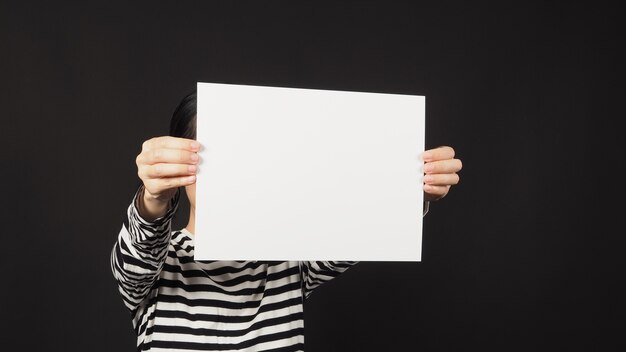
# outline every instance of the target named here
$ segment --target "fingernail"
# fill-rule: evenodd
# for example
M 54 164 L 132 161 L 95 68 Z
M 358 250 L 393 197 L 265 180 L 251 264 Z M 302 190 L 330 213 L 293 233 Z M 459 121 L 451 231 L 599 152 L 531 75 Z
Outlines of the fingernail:
M 188 182 L 190 182 L 190 183 L 195 181 L 196 180 L 196 176 L 194 175 L 188 177 Z
M 190 165 L 189 164 L 188 169 L 190 173 L 195 173 L 197 169 L 197 166 L 195 165 Z
M 194 153 L 191 156 L 191 160 L 195 162 L 196 162 L 200 159 L 199 158 L 198 154 Z
M 425 160 L 430 160 L 433 156 L 431 152 L 430 152 L 427 151 L 422 153 L 422 159 Z
M 190 144 L 191 149 L 194 150 L 199 150 L 200 148 L 200 143 L 196 141 L 192 141 Z
M 424 172 L 429 172 L 433 171 L 434 167 L 433 165 L 427 164 L 425 165 L 424 166 Z
M 425 175 L 424 177 L 424 181 L 425 183 L 429 183 L 433 181 L 433 176 L 429 175 Z

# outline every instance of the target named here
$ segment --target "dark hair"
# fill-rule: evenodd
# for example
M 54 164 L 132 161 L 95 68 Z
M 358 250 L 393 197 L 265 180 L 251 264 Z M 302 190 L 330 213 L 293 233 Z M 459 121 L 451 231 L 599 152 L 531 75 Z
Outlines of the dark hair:
M 196 89 L 183 98 L 173 113 L 170 125 L 170 136 L 186 138 L 192 139 L 196 139 L 196 118 L 197 108 Z

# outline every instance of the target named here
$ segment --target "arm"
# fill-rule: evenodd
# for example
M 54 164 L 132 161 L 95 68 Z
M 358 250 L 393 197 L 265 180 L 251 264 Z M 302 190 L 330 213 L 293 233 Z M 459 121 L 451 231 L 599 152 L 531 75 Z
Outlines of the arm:
M 307 299 L 313 291 L 322 284 L 336 277 L 354 265 L 358 264 L 358 261 L 304 261 L 299 262 L 302 280 L 302 284 L 303 298 Z M 428 211 L 429 205 L 429 201 L 424 201 L 423 216 L 425 216 Z
M 178 204 L 180 191 L 170 200 L 169 206 L 164 215 L 152 221 L 148 221 L 140 215 L 138 208 L 144 193 L 143 185 L 136 193 L 132 203 L 128 208 L 127 215 L 111 253 L 111 266 L 113 274 L 118 284 L 118 289 L 127 308 L 134 312 L 147 295 L 157 279 L 166 257 L 171 234 L 171 220 L 177 208 Z
M 424 192 L 423 217 L 428 213 L 431 201 L 436 201 L 446 196 L 452 185 L 459 183 L 459 177 L 457 173 L 461 170 L 462 164 L 460 160 L 454 158 L 455 152 L 453 148 L 446 146 L 428 150 L 422 154 L 425 163 Z M 328 281 L 338 276 L 352 266 L 359 262 L 354 261 L 304 261 L 299 263 L 301 270 L 303 298 L 308 298 L 315 288 Z
M 302 281 L 303 298 L 305 299 L 318 287 L 322 284 L 338 276 L 352 266 L 358 263 L 357 261 L 304 261 L 299 262 Z
M 164 136 L 150 139 L 143 143 L 141 152 L 136 159 L 138 174 L 142 183 L 127 211 L 127 215 L 111 254 L 111 268 L 124 302 L 131 311 L 135 312 L 141 301 L 145 299 L 157 279 L 167 254 L 171 233 L 171 220 L 177 208 L 180 195 L 180 187 L 190 186 L 195 183 L 196 166 L 198 161 L 197 152 L 201 146 L 194 140 Z

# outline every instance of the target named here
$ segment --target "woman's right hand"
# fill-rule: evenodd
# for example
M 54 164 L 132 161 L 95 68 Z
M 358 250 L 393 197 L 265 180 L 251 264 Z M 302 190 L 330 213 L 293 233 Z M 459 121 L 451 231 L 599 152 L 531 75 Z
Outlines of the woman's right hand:
M 177 188 L 195 184 L 197 168 L 199 158 L 197 153 L 201 146 L 196 140 L 167 136 L 150 138 L 143 143 L 141 152 L 136 159 L 138 174 L 144 185 L 143 195 L 137 205 L 140 215 L 150 222 L 166 214 L 169 202 L 176 193 Z

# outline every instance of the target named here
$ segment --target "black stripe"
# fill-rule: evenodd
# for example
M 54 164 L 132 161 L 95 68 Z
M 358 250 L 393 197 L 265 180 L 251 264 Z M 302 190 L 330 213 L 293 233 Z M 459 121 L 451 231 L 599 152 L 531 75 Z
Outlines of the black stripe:
M 170 243 L 170 239 L 164 236 L 164 238 L 160 238 L 157 240 L 147 242 L 142 242 L 140 245 L 141 249 L 146 252 L 152 254 L 156 253 L 154 252 L 160 253 L 166 250 Z
M 259 351 L 260 352 L 291 352 L 304 351 L 304 344 L 302 343 L 298 343 L 293 345 L 284 347 L 275 348 Z
M 195 261 L 193 257 L 189 256 L 184 257 L 180 257 L 175 251 L 169 251 L 168 256 L 175 259 L 179 262 L 183 264 L 191 264 L 196 265 L 209 275 L 212 276 L 217 276 L 227 274 L 236 274 L 241 272 L 247 269 L 255 269 L 263 265 L 267 265 L 267 262 L 259 261 L 250 261 L 239 267 L 229 265 L 225 265 L 227 262 L 219 261 Z M 219 267 L 212 269 L 206 267 L 202 267 L 215 263 L 220 265 Z
M 161 333 L 182 334 L 198 336 L 208 336 L 231 337 L 240 337 L 245 335 L 252 331 L 260 330 L 265 327 L 283 324 L 303 320 L 303 312 L 297 312 L 292 314 L 263 320 L 256 322 L 244 329 L 238 330 L 211 329 L 209 328 L 192 328 L 185 326 L 171 326 L 157 325 L 151 328 L 154 330 L 148 329 L 148 334 L 152 335 L 152 331 Z
M 207 271 L 199 269 L 189 269 L 175 264 L 171 264 L 166 262 L 163 267 L 163 272 L 175 273 L 185 278 L 189 278 L 200 277 L 204 278 L 208 276 L 214 282 L 220 285 L 227 286 L 234 286 L 242 283 L 246 281 L 257 281 L 265 279 L 269 281 L 277 280 L 297 274 L 300 270 L 296 267 L 288 267 L 282 270 L 270 273 L 264 268 L 260 273 L 241 275 L 228 280 L 220 281 L 214 280 L 213 275 L 207 273 Z
M 270 288 L 271 289 L 266 289 L 264 296 L 268 297 L 281 294 L 287 292 L 295 290 L 300 290 L 301 286 L 300 287 L 300 282 L 296 281 L 297 282 L 289 283 L 289 284 L 278 287 Z
M 157 301 L 157 297 L 155 296 L 151 298 L 142 312 L 142 313 L 138 318 L 137 323 L 141 325 L 137 327 L 136 328 L 136 333 L 138 336 L 142 334 L 146 328 L 150 323 L 154 321 L 154 320 L 157 315 L 157 311 L 158 310 L 154 309 L 143 323 L 141 322 L 143 321 L 146 314 L 147 310 L 148 307 L 152 307 L 156 302 Z
M 126 254 L 121 253 L 123 260 L 119 263 L 124 263 L 133 265 L 139 267 L 143 269 L 154 271 L 157 269 L 155 266 L 140 260 L 130 255 L 124 255 Z M 123 250 L 128 253 L 132 253 L 131 252 L 127 245 L 124 241 L 120 241 L 120 245 Z
M 260 301 L 233 302 L 211 299 L 190 299 L 183 296 L 171 295 L 160 293 L 159 296 L 160 298 L 160 302 L 171 303 L 179 303 L 184 304 L 191 307 L 203 307 L 208 306 L 222 308 L 233 309 L 256 308 L 260 305 Z
M 252 321 L 258 314 L 271 311 L 282 309 L 289 307 L 294 307 L 300 305 L 301 301 L 300 296 L 286 300 L 262 305 L 256 312 L 255 314 L 249 315 L 242 315 L 240 314 L 231 316 L 227 315 L 191 313 L 179 310 L 165 310 L 157 309 L 155 316 L 167 318 L 177 318 L 195 322 L 199 321 L 229 323 L 244 323 Z
M 247 341 L 242 341 L 241 343 L 229 344 L 201 343 L 191 342 L 169 341 L 153 340 L 150 347 L 159 348 L 180 349 L 184 350 L 185 349 L 208 350 L 206 351 L 215 350 L 225 350 L 249 348 L 250 347 L 262 343 L 286 339 L 303 334 L 303 328 L 296 328 L 283 332 L 259 336 Z
M 343 268 L 347 269 L 357 264 L 359 262 L 357 261 L 334 261 L 330 262 L 334 267 Z
M 191 307 L 203 307 L 208 306 L 231 309 L 258 308 L 261 302 L 257 300 L 252 301 L 252 300 L 244 302 L 233 302 L 211 299 L 190 299 L 183 296 L 175 295 L 170 295 L 163 293 L 159 293 L 159 299 L 161 302 L 174 303 L 181 303 Z M 290 291 L 300 289 L 300 282 L 295 282 L 279 287 L 265 290 L 264 298 L 274 295 L 276 295 Z
M 186 263 L 180 263 L 183 264 L 188 264 L 186 265 L 179 265 L 172 263 L 166 262 L 164 269 L 165 271 L 178 274 L 186 278 L 195 277 L 215 277 L 228 274 L 235 274 L 233 273 L 223 272 L 226 270 L 219 270 L 222 272 L 216 274 L 217 270 L 206 270 L 198 266 L 196 262 Z M 238 270 L 239 273 L 246 269 L 256 269 L 263 264 L 259 264 L 257 265 L 252 265 L 242 270 Z M 198 269 L 190 269 L 187 267 L 193 267 Z M 230 268 L 232 267 L 225 266 L 224 269 Z M 267 270 L 263 270 L 264 273 Z M 170 257 L 172 256 L 170 253 Z
M 189 236 L 185 235 L 180 231 L 176 231 L 172 233 L 172 238 L 174 242 L 181 246 L 182 246 L 186 243 L 191 241 L 192 240 Z
M 314 276 L 321 276 L 319 275 L 335 277 L 339 275 L 340 273 L 334 270 L 333 270 L 324 263 L 322 262 L 316 262 L 317 266 L 318 265 L 319 269 L 314 266 L 310 266 L 310 271 L 316 275 Z
M 265 289 L 265 285 L 256 285 L 253 287 L 249 287 L 234 291 L 229 291 L 219 286 L 207 284 L 188 284 L 178 280 L 158 279 L 156 287 L 178 288 L 186 292 L 206 292 L 219 293 L 232 296 L 243 296 L 263 293 Z

